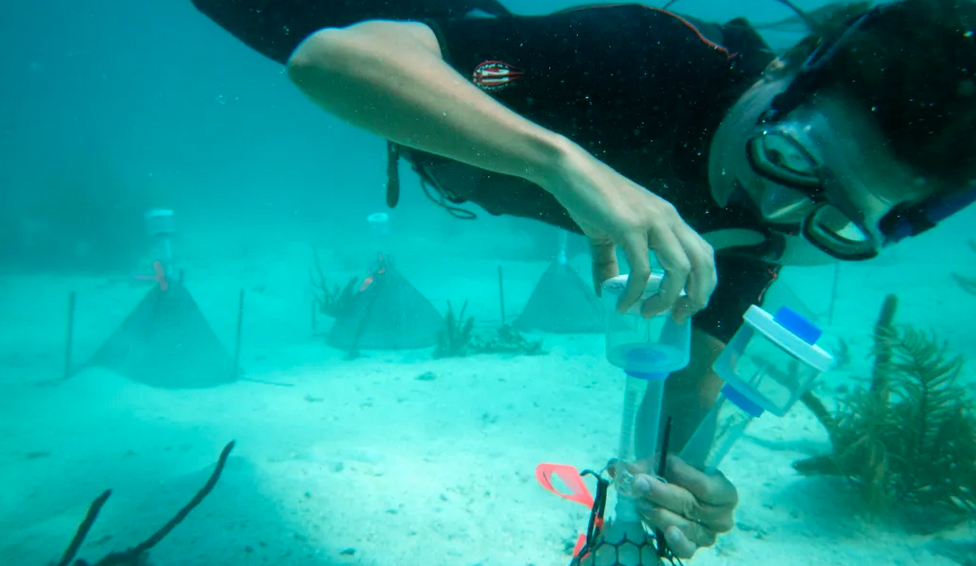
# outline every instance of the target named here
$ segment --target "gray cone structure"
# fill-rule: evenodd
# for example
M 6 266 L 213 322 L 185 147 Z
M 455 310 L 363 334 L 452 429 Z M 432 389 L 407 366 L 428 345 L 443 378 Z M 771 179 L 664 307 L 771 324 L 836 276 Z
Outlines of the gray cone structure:
M 354 352 L 360 350 L 393 350 L 426 348 L 438 344 L 438 335 L 444 326 L 444 319 L 432 304 L 395 269 L 388 257 L 380 255 L 380 260 L 349 302 L 344 304 L 326 338 L 327 345 L 335 348 Z
M 190 294 L 181 282 L 169 281 L 164 290 L 157 285 L 140 302 L 89 361 L 80 368 L 103 367 L 134 381 L 158 388 L 171 389 L 207 388 L 234 382 L 238 376 L 234 363 L 206 320 Z
M 523 311 L 513 324 L 516 329 L 525 331 L 532 330 L 561 334 L 584 333 L 602 333 L 605 329 L 605 309 L 595 294 L 572 267 L 558 257 L 548 267 L 534 289 Z

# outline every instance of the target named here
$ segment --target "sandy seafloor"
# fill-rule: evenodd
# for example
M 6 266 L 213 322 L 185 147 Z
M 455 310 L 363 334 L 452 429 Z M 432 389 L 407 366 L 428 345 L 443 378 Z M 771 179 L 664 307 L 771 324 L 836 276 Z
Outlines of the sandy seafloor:
M 158 566 L 282 565 L 457 566 L 563 565 L 569 561 L 568 546 L 585 527 L 587 510 L 542 490 L 533 475 L 539 461 L 600 469 L 615 452 L 623 374 L 604 361 L 602 335 L 543 336 L 549 355 L 538 357 L 475 356 L 434 361 L 429 350 L 369 353 L 351 362 L 312 333 L 309 320 L 311 252 L 306 240 L 239 246 L 201 237 L 184 258 L 190 292 L 228 349 L 232 346 L 238 289 L 247 290 L 242 363 L 249 378 L 287 384 L 283 387 L 245 381 L 206 390 L 158 390 L 101 370 L 89 370 L 58 386 L 36 385 L 61 374 L 67 297 L 71 289 L 78 292 L 75 358 L 87 358 L 148 290 L 147 284 L 112 278 L 20 275 L 0 279 L 0 566 L 41 566 L 60 556 L 91 501 L 107 487 L 114 491 L 80 555 L 91 561 L 139 542 L 170 517 L 202 485 L 223 445 L 233 438 L 238 443 L 216 490 L 151 555 Z M 914 535 L 859 515 L 856 492 L 843 480 L 801 479 L 789 465 L 796 459 L 828 450 L 826 435 L 808 411 L 798 406 L 785 418 L 766 417 L 755 423 L 721 468 L 740 490 L 736 529 L 691 561 L 700 566 L 761 564 L 862 566 L 866 564 L 947 566 L 954 563 L 924 550 L 931 536 Z M 886 291 L 901 290 L 899 319 L 937 330 L 959 351 L 972 355 L 976 298 L 960 292 L 948 276 L 953 271 L 976 276 L 976 261 L 965 250 L 966 226 L 960 221 L 949 234 L 918 239 L 867 265 L 844 265 L 826 346 L 843 339 L 851 345 L 852 364 L 825 376 L 821 394 L 829 400 L 838 385 L 868 371 L 869 328 Z M 509 315 L 519 312 L 546 263 L 491 259 L 492 250 L 464 236 L 412 242 L 397 254 L 399 270 L 441 310 L 447 301 L 470 301 L 469 312 L 484 321 L 498 321 L 496 265 L 504 264 Z M 827 312 L 833 267 L 792 270 L 783 278 L 814 312 Z M 341 281 L 369 265 L 364 249 L 333 253 L 321 244 L 326 270 Z M 941 534 L 946 537 L 973 538 L 971 523 Z M 586 273 L 586 257 L 573 261 Z

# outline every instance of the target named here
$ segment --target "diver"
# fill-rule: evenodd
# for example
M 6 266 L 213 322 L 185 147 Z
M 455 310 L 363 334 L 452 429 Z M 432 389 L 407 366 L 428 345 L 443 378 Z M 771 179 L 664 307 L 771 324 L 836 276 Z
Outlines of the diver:
M 589 237 L 596 285 L 619 272 L 615 249 L 620 246 L 629 264 L 630 284 L 619 303 L 621 310 L 636 304 L 650 271 L 649 252 L 666 272 L 662 292 L 641 305 L 646 316 L 672 308 L 677 319 L 693 318 L 692 364 L 668 380 L 663 412 L 674 417 L 672 445 L 676 454 L 716 397 L 721 384 L 710 368 L 750 304 L 759 304 L 782 266 L 869 259 L 894 243 L 926 230 L 976 200 L 976 8 L 969 0 L 903 0 L 835 12 L 834 17 L 806 18 L 810 34 L 778 56 L 743 17 L 718 25 L 639 4 L 578 7 L 543 16 L 513 16 L 494 1 L 193 0 L 199 9 L 256 50 L 287 66 L 288 77 L 321 109 L 389 140 L 389 160 L 406 159 L 443 206 L 460 215 L 467 200 L 492 213 L 533 218 Z M 674 554 L 686 558 L 732 527 L 737 491 L 721 474 L 705 475 L 673 458 L 662 473 L 667 483 L 649 475 L 637 478 L 646 491 L 646 523 L 663 531 Z M 393 206 L 398 198 L 394 166 L 386 200 Z

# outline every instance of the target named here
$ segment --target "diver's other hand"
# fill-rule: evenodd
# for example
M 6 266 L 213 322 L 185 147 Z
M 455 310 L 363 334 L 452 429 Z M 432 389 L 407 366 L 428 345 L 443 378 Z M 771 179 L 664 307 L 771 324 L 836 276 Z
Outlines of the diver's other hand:
M 638 510 L 648 526 L 662 530 L 670 549 L 680 558 L 690 558 L 698 548 L 711 546 L 715 543 L 717 535 L 731 530 L 734 524 L 734 510 L 738 502 L 737 490 L 722 473 L 706 474 L 688 465 L 679 458 L 670 456 L 664 476 L 668 483 L 647 474 L 639 474 L 634 477 L 633 486 L 638 495 Z
M 543 187 L 553 194 L 591 240 L 594 283 L 599 291 L 603 281 L 620 273 L 615 254 L 616 245 L 622 247 L 630 268 L 628 284 L 617 305 L 619 311 L 625 311 L 639 301 L 651 273 L 648 251 L 653 251 L 666 273 L 659 293 L 645 301 L 641 310 L 644 316 L 649 317 L 674 307 L 674 319 L 681 322 L 705 307 L 717 283 L 713 251 L 710 245 L 685 222 L 670 203 L 626 178 L 568 140 L 555 169 L 543 178 Z M 683 288 L 687 296 L 680 296 Z

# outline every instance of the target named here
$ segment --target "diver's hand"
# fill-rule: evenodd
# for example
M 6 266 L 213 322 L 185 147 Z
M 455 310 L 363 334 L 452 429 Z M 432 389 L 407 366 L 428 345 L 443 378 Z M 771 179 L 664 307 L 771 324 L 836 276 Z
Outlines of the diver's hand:
M 632 485 L 638 497 L 638 509 L 648 526 L 664 531 L 669 548 L 680 558 L 690 558 L 699 547 L 708 547 L 715 543 L 717 534 L 730 531 L 734 524 L 733 514 L 738 501 L 737 489 L 719 472 L 706 474 L 688 465 L 679 458 L 672 456 L 668 460 L 664 476 L 668 483 L 645 473 L 635 474 Z M 646 468 L 642 463 L 636 463 L 637 469 Z
M 674 307 L 674 317 L 679 323 L 705 307 L 717 281 L 712 247 L 684 221 L 671 204 L 621 175 L 570 141 L 562 153 L 555 171 L 545 179 L 545 188 L 556 197 L 589 238 L 591 243 L 594 281 L 598 294 L 603 281 L 619 274 L 619 268 L 615 253 L 616 245 L 622 247 L 630 268 L 628 284 L 617 305 L 618 311 L 626 311 L 639 300 L 651 273 L 648 251 L 653 251 L 666 273 L 659 294 L 651 297 L 642 305 L 641 312 L 646 318 Z M 687 296 L 681 297 L 682 288 Z

